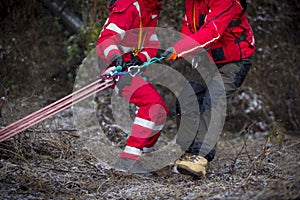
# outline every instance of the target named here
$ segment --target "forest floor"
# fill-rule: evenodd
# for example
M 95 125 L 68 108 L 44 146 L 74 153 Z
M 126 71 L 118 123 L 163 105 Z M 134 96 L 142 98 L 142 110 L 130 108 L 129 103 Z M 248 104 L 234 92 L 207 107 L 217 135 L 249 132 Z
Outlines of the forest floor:
M 0 146 L 0 169 L 1 199 L 296 199 L 300 197 L 299 159 L 300 147 L 300 140 L 287 139 L 280 145 L 267 139 L 249 139 L 241 137 L 230 140 L 221 140 L 219 143 L 217 157 L 209 164 L 206 178 L 198 178 L 182 175 L 175 172 L 170 168 L 166 168 L 147 176 L 142 176 L 118 171 L 100 165 L 95 158 L 81 146 L 76 144 L 76 136 L 73 132 L 63 131 L 58 133 L 42 133 L 27 132 L 10 141 L 2 142 Z
M 285 137 L 280 133 L 275 131 L 269 135 L 257 134 L 253 135 L 248 132 L 234 136 L 229 134 L 222 135 L 217 147 L 217 154 L 215 159 L 208 165 L 206 177 L 202 178 L 191 177 L 179 174 L 171 167 L 165 167 L 146 176 L 137 175 L 119 171 L 105 165 L 93 156 L 92 152 L 87 150 L 73 127 L 69 125 L 73 114 L 68 109 L 52 119 L 60 124 L 53 125 L 60 128 L 52 128 L 45 123 L 20 134 L 0 144 L 0 199 L 7 199 L 296 199 L 300 197 L 300 139 Z

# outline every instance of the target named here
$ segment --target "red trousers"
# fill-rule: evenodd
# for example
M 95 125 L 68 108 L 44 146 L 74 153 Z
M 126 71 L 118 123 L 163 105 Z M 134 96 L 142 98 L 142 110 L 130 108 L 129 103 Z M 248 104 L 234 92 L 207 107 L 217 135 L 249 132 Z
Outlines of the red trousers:
M 122 96 L 129 102 L 135 104 L 138 108 L 132 127 L 131 134 L 126 142 L 126 146 L 134 147 L 140 149 L 153 147 L 159 137 L 162 130 L 168 114 L 168 109 L 166 104 L 159 93 L 157 91 L 152 85 L 139 76 L 133 77 L 129 86 L 125 86 L 122 90 Z

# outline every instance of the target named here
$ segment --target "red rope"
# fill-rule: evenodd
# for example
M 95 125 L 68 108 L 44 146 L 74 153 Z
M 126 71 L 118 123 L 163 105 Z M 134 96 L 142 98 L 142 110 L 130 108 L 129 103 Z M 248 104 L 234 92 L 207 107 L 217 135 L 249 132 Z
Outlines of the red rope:
M 9 125 L 5 127 L 0 130 L 0 142 L 1 142 L 21 132 L 42 121 L 62 111 L 83 100 L 100 91 L 104 90 L 104 89 L 113 85 L 113 79 L 107 79 L 105 80 L 98 80 L 72 93 L 53 103 L 39 110 L 32 113 Z M 100 81 L 104 81 L 101 84 Z

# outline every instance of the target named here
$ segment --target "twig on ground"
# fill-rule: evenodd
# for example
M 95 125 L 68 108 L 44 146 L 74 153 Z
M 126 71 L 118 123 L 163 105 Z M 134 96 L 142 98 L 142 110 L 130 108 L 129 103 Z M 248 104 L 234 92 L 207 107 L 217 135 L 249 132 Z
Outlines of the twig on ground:
M 240 135 L 245 135 L 244 140 L 244 144 L 241 148 L 239 152 L 237 154 L 233 161 L 233 163 L 232 163 L 230 168 L 230 172 L 234 172 L 234 169 L 238 159 L 242 153 L 245 148 L 245 150 L 247 155 L 250 161 L 251 161 L 251 158 L 247 150 L 247 144 L 248 136 L 250 133 L 251 128 L 255 125 L 256 121 L 253 121 L 250 125 L 246 126 L 240 133 Z
M 262 164 L 262 161 L 265 159 L 267 151 L 267 145 L 270 141 L 270 137 L 267 137 L 263 146 L 261 152 L 258 156 L 257 159 L 254 160 L 250 166 L 248 172 L 247 176 L 243 181 L 241 185 L 241 187 L 245 187 L 249 181 L 253 173 L 253 171 L 257 163 L 256 177 L 258 172 L 258 170 L 259 172 Z
M 10 150 L 6 149 L 0 147 L 0 151 L 4 151 L 12 154 L 13 155 L 14 155 L 22 160 L 28 165 L 30 165 L 30 163 L 22 156 L 17 153 L 14 152 Z

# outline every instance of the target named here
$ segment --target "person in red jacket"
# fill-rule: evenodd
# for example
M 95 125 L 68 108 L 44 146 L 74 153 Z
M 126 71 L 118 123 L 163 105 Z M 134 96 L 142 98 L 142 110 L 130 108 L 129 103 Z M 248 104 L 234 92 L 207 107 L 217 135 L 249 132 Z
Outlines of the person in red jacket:
M 241 86 L 252 64 L 251 57 L 255 51 L 255 42 L 252 29 L 247 19 L 246 10 L 246 0 L 185 0 L 185 6 L 186 10 L 182 24 L 182 39 L 166 50 L 162 55 L 168 60 L 174 60 L 189 56 L 194 56 L 194 61 L 200 60 L 197 57 L 203 49 L 207 52 L 210 58 L 216 65 L 224 85 L 224 91 L 227 98 L 233 95 L 236 90 Z M 213 160 L 216 152 L 214 146 L 205 144 L 203 140 L 208 130 L 211 113 L 215 106 L 216 99 L 222 95 L 219 85 L 212 80 L 205 85 L 201 83 L 197 82 L 190 83 L 198 97 L 201 120 L 200 120 L 199 129 L 195 137 L 191 137 L 191 144 L 182 158 L 175 162 L 178 171 L 184 174 L 195 175 L 205 175 L 207 162 Z M 216 130 L 222 130 L 221 126 Z M 209 92 L 207 88 L 212 88 Z M 181 140 L 177 140 L 179 145 Z M 183 94 L 188 96 L 189 94 Z
M 107 69 L 108 71 L 111 66 L 122 66 L 124 71 L 129 66 L 139 65 L 149 60 L 156 55 L 159 47 L 159 42 L 155 32 L 161 8 L 160 2 L 156 0 L 113 0 L 109 6 L 110 14 L 99 36 L 97 44 L 97 53 L 101 60 L 107 63 L 111 63 Z M 129 138 L 127 139 L 125 148 L 115 166 L 124 170 L 136 173 L 142 173 L 146 172 L 139 161 L 144 153 L 149 151 L 154 145 L 159 137 L 168 113 L 168 109 L 163 99 L 154 87 L 140 76 L 136 76 L 130 79 L 130 75 L 126 75 L 118 81 L 116 86 L 123 97 L 129 102 L 135 104 L 138 109 L 134 120 Z

